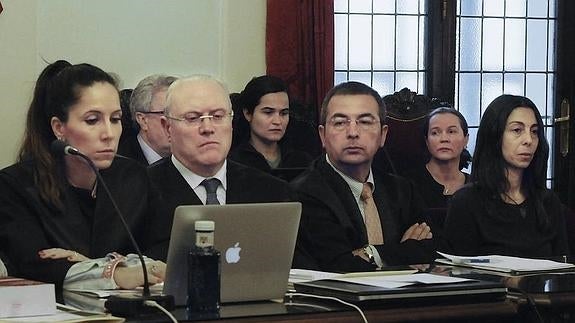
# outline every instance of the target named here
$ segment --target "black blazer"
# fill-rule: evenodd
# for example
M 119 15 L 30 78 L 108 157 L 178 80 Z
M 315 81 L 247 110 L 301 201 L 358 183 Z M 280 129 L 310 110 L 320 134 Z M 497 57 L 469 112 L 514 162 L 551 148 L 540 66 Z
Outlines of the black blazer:
M 62 196 L 63 210 L 40 199 L 38 188 L 34 184 L 33 175 L 34 161 L 15 164 L 0 171 L 0 252 L 10 268 L 10 275 L 54 283 L 60 288 L 68 270 L 73 264 L 64 259 L 56 260 L 43 260 L 38 257 L 38 250 L 50 248 L 61 248 L 74 250 L 91 258 L 104 257 L 107 253 L 115 251 L 124 254 L 135 252 L 124 228 L 107 195 L 99 186 L 93 212 L 81 212 L 92 207 L 81 202 L 68 185 Z M 137 242 L 145 247 L 143 239 L 149 219 L 153 217 L 157 204 L 145 168 L 130 160 L 117 158 L 108 169 L 102 170 L 101 173 L 126 220 Z
M 310 255 L 316 263 L 294 263 L 294 267 L 318 269 L 328 271 L 358 271 L 375 270 L 374 266 L 369 264 L 360 258 L 352 255 L 352 251 L 367 245 L 367 234 L 364 222 L 354 197 L 348 185 L 327 162 L 323 156 L 312 164 L 311 168 L 291 183 L 303 205 L 302 217 L 298 239 L 298 249 L 303 253 Z M 374 197 L 382 223 L 385 243 L 376 247 L 386 265 L 400 265 L 420 263 L 426 263 L 433 260 L 433 240 L 414 241 L 410 240 L 399 243 L 406 230 L 415 223 L 426 222 L 422 216 L 421 209 L 411 184 L 406 180 L 395 175 L 374 173 L 375 186 Z
M 148 162 L 137 139 L 137 135 L 133 135 L 123 138 L 120 142 L 118 148 L 118 154 L 122 156 L 130 158 L 138 162 L 142 165 L 146 167 L 148 166 Z
M 156 217 L 150 227 L 152 231 L 148 235 L 150 248 L 146 253 L 149 257 L 166 260 L 175 208 L 180 205 L 199 205 L 203 204 L 173 164 L 169 156 L 153 164 L 148 170 L 151 179 L 155 184 L 161 196 L 163 207 L 161 216 Z M 226 204 L 293 201 L 293 195 L 287 183 L 269 175 L 229 160 L 227 160 L 227 181 Z
M 252 167 L 268 173 L 272 172 L 271 168 L 263 155 L 256 150 L 248 141 L 245 141 L 233 151 L 230 154 L 229 159 L 250 167 Z M 296 150 L 292 149 L 285 144 L 280 144 L 281 156 L 281 161 L 277 168 L 304 168 L 309 166 L 313 159 L 310 155 L 303 151 Z

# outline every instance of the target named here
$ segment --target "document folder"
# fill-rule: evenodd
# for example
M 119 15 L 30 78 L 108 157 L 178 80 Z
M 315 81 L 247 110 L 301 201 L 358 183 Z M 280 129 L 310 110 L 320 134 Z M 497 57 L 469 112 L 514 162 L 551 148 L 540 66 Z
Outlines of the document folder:
M 508 289 L 500 282 L 493 282 L 478 280 L 449 284 L 412 285 L 396 288 L 386 288 L 345 282 L 327 279 L 298 283 L 294 283 L 295 290 L 299 293 L 305 293 L 324 296 L 336 297 L 343 300 L 355 303 L 367 301 L 389 301 L 400 300 L 404 302 L 411 300 L 416 301 L 440 299 L 447 299 L 451 302 L 479 301 L 499 301 L 505 298 Z

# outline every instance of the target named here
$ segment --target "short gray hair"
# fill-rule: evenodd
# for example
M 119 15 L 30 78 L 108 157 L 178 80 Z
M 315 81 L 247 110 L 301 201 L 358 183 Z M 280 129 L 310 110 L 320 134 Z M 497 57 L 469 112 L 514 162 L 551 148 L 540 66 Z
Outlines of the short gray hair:
M 146 77 L 140 81 L 131 94 L 130 103 L 130 111 L 134 120 L 136 120 L 135 116 L 137 112 L 149 112 L 151 107 L 152 97 L 157 92 L 168 88 L 171 84 L 177 80 L 176 77 L 157 74 Z
M 211 81 L 216 83 L 225 91 L 228 105 L 231 111 L 232 106 L 227 85 L 222 81 L 215 77 L 210 75 L 200 74 L 196 74 L 183 78 L 181 78 L 171 84 L 167 92 L 166 104 L 165 115 L 168 115 L 172 104 L 172 96 L 174 91 L 180 84 L 189 82 L 204 81 Z

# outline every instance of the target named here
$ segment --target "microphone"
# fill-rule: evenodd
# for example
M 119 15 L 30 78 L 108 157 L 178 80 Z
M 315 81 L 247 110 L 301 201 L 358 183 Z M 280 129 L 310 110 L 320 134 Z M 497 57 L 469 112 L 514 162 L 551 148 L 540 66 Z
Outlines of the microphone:
M 52 152 L 56 155 L 74 155 L 84 157 L 84 159 L 90 159 L 85 156 L 77 149 L 60 140 L 54 140 L 51 144 L 51 148 Z
M 148 301 L 154 301 L 168 310 L 172 310 L 175 306 L 173 295 L 151 295 L 149 285 L 147 270 L 142 253 L 123 215 L 98 169 L 90 158 L 82 153 L 77 149 L 60 140 L 54 140 L 51 144 L 51 149 L 54 154 L 59 155 L 66 155 L 77 156 L 85 160 L 96 175 L 99 183 L 104 189 L 125 229 L 141 263 L 144 280 L 142 295 L 122 296 L 118 295 L 110 296 L 104 304 L 107 310 L 113 315 L 124 317 L 132 317 L 140 315 L 153 313 L 156 310 L 144 303 Z

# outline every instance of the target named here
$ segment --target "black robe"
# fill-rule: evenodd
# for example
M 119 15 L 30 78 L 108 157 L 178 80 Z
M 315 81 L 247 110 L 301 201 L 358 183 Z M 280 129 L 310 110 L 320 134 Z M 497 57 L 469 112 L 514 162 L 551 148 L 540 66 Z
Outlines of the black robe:
M 352 255 L 352 251 L 368 244 L 367 233 L 363 219 L 356 201 L 347 183 L 327 162 L 323 156 L 313 163 L 311 168 L 291 183 L 303 205 L 297 247 L 301 253 L 311 256 L 313 263 L 295 263 L 294 267 L 343 272 L 375 270 L 375 267 L 358 257 Z M 433 241 L 429 239 L 420 241 L 410 240 L 400 243 L 402 236 L 411 225 L 425 221 L 421 214 L 421 209 L 411 184 L 405 179 L 389 174 L 374 174 L 375 188 L 373 195 L 381 220 L 385 244 L 375 246 L 386 265 L 399 265 L 427 263 L 434 259 Z
M 152 231 L 148 236 L 149 240 L 147 244 L 152 247 L 146 253 L 149 257 L 166 260 L 175 208 L 180 205 L 199 205 L 203 204 L 189 185 L 173 164 L 170 157 L 157 161 L 148 170 L 151 179 L 161 194 L 163 209 L 162 214 L 155 218 L 151 227 Z M 293 201 L 293 195 L 287 183 L 260 171 L 242 165 L 232 161 L 228 160 L 226 173 L 227 179 L 226 204 L 277 202 Z
M 115 251 L 124 254 L 135 252 L 127 233 L 107 194 L 99 183 L 96 199 L 92 201 L 78 193 L 79 189 L 66 185 L 62 197 L 63 208 L 61 209 L 41 199 L 33 178 L 34 161 L 15 164 L 0 171 L 0 253 L 8 265 L 11 275 L 41 281 L 54 283 L 60 288 L 68 270 L 73 264 L 65 259 L 53 260 L 49 259 L 43 260 L 38 255 L 38 251 L 49 248 L 60 248 L 74 250 L 90 258 L 98 258 Z M 155 216 L 158 206 L 157 201 L 145 169 L 133 161 L 117 157 L 108 169 L 101 170 L 101 174 L 108 186 L 131 231 L 141 248 L 145 248 L 144 239 L 149 219 Z

